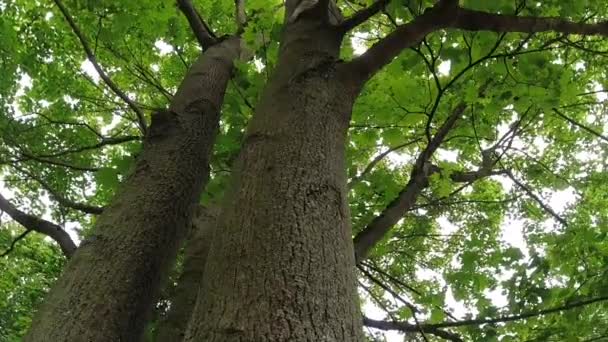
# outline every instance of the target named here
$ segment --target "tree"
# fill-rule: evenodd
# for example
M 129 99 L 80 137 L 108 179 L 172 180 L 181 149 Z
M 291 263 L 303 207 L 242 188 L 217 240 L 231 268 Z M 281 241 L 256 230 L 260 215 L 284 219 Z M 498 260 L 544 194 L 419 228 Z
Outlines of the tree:
M 0 200 L 1 209 L 29 232 L 45 233 L 59 244 L 69 260 L 36 314 L 25 341 L 75 341 L 140 340 L 147 325 L 153 338 L 193 341 L 359 341 L 373 336 L 361 327 L 400 331 L 421 340 L 541 340 L 596 339 L 606 335 L 606 228 L 604 99 L 608 7 L 604 4 L 557 0 L 531 4 L 524 1 L 368 1 L 364 3 L 327 1 L 226 1 L 207 3 L 142 1 L 129 3 L 55 1 L 43 4 L 14 0 L 0 6 L 3 47 L 3 80 L 0 84 L 3 171 L 6 185 L 23 196 Z M 168 276 L 180 247 L 188 235 L 178 277 Z M 63 227 L 76 221 L 83 239 L 78 247 Z M 519 245 L 504 242 L 509 227 L 522 229 Z M 360 316 L 370 311 L 368 301 L 386 312 L 382 320 Z M 457 299 L 471 317 L 456 317 L 448 307 Z M 196 206 L 220 206 L 218 216 Z

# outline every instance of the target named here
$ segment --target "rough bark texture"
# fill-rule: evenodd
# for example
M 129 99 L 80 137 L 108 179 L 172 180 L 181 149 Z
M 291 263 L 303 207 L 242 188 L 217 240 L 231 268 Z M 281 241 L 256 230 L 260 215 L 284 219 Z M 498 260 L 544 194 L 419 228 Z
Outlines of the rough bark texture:
M 201 208 L 198 213 L 193 222 L 193 231 L 184 248 L 184 257 L 182 271 L 177 280 L 177 285 L 174 291 L 175 295 L 170 300 L 170 309 L 160 321 L 156 329 L 157 332 L 154 340 L 158 342 L 169 341 L 182 341 L 190 318 L 195 305 L 198 292 L 204 273 L 204 270 L 211 241 L 218 214 L 217 210 L 208 208 Z
M 93 236 L 82 243 L 46 299 L 35 319 L 25 341 L 138 341 L 162 279 L 175 255 L 178 244 L 189 223 L 193 204 L 197 203 L 203 186 L 208 178 L 208 159 L 218 127 L 219 113 L 226 87 L 232 71 L 233 61 L 238 55 L 239 40 L 229 39 L 207 50 L 192 67 L 174 98 L 169 110 L 155 114 L 142 151 L 134 170 L 112 202 L 98 219 Z
M 197 305 L 186 337 L 187 341 L 225 342 L 240 341 L 361 341 L 361 324 L 354 275 L 354 258 L 347 201 L 344 153 L 346 134 L 352 106 L 359 89 L 352 87 L 337 58 L 341 35 L 312 16 L 303 16 L 284 30 L 277 69 L 268 84 L 248 129 L 237 164 L 232 185 L 220 217 L 217 236 L 213 240 Z

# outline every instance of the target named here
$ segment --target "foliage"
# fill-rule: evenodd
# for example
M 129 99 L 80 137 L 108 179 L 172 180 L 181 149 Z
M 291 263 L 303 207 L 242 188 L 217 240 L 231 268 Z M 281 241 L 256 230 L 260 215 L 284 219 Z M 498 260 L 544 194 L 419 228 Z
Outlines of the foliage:
M 44 295 L 59 274 L 64 263 L 64 259 L 58 248 L 42 235 L 31 234 L 16 245 L 9 258 L 5 257 L 0 260 L 0 341 L 18 341 L 28 328 L 34 311 L 41 301 Z M 0 231 L 0 246 L 6 246 L 10 245 L 15 236 L 21 233 L 21 229 L 13 225 L 8 225 Z
M 358 269 L 364 311 L 389 320 L 436 323 L 456 320 L 517 315 L 608 295 L 608 196 L 606 128 L 608 42 L 602 38 L 552 33 L 514 33 L 468 32 L 449 29 L 433 33 L 411 49 L 405 51 L 366 85 L 354 108 L 347 146 L 350 205 L 354 235 L 366 227 L 405 188 L 416 158 L 427 145 L 427 134 L 434 134 L 458 104 L 467 106 L 463 116 L 430 161 L 442 171 L 434 174 L 414 206 Z M 77 226 L 82 235 L 96 219 L 62 203 L 61 198 L 97 206 L 106 205 L 129 170 L 141 146 L 134 113 L 109 90 L 87 64 L 81 45 L 51 2 L 0 0 L 0 169 L 6 186 L 16 193 L 14 204 L 31 212 L 49 211 L 52 220 Z M 165 106 L 199 50 L 184 18 L 170 1 L 143 0 L 139 1 L 65 1 L 106 72 L 148 114 Z M 256 55 L 251 61 L 239 63 L 225 100 L 220 134 L 215 147 L 211 180 L 201 202 L 216 202 L 221 198 L 245 128 L 277 56 L 283 10 L 278 1 L 247 1 L 249 21 L 243 36 Z M 16 340 L 23 332 L 40 297 L 62 267 L 60 252 L 39 236 L 31 234 L 7 257 L 0 259 L 0 339 Z M 601 303 L 506 323 L 474 324 L 448 329 L 472 341 L 576 341 L 608 335 L 608 307 Z M 546 1 L 526 5 L 524 1 L 461 1 L 466 8 L 523 15 L 558 16 L 577 21 L 608 17 L 608 4 L 600 1 Z M 384 14 L 356 28 L 343 48 L 343 58 L 348 61 L 394 29 L 394 23 L 407 22 L 433 4 L 430 0 L 391 1 Z M 217 32 L 235 32 L 232 0 L 194 2 Z M 455 182 L 450 175 L 479 169 L 484 163 L 484 153 L 490 153 L 494 168 L 505 172 L 471 182 Z M 8 246 L 19 228 L 9 226 L 0 230 L 0 246 Z M 343 2 L 345 16 L 373 1 Z M 393 150 L 370 167 L 370 162 L 389 149 Z

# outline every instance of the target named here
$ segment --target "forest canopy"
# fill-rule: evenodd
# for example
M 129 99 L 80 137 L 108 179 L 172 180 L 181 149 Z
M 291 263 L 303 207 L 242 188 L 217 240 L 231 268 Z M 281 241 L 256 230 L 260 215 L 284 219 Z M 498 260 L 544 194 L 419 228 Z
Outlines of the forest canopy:
M 330 13 L 342 12 L 338 22 L 347 23 L 336 65 L 366 63 L 367 79 L 355 98 L 345 140 L 346 203 L 354 246 L 354 271 L 367 341 L 608 341 L 608 16 L 608 1 L 445 0 L 329 1 Z M 220 207 L 229 195 L 240 153 L 250 138 L 247 128 L 264 98 L 265 86 L 280 73 L 283 29 L 309 19 L 305 13 L 288 24 L 283 0 L 162 1 L 0 0 L 0 341 L 19 341 L 25 334 L 38 307 L 68 261 L 88 241 L 99 239 L 94 227 L 132 173 L 141 172 L 136 164 L 147 144 L 163 138 L 155 127 L 173 129 L 161 113 L 171 106 L 190 67 L 208 47 L 238 35 L 241 52 L 235 61 L 221 106 L 218 131 L 209 160 L 209 180 L 197 201 L 203 208 Z M 146 323 L 146 338 L 153 341 L 160 321 L 168 315 L 187 253 L 181 248 Z M 452 14 L 461 18 L 445 25 L 438 24 L 407 47 L 398 43 L 416 34 L 408 25 L 424 24 L 442 3 L 457 4 Z M 321 62 L 306 72 L 323 70 Z M 296 83 L 304 73 L 289 78 Z

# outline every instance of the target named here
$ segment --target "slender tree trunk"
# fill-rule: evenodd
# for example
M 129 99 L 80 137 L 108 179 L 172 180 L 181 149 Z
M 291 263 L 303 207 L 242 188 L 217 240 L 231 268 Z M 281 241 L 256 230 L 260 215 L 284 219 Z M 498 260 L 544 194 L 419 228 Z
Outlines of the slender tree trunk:
M 153 116 L 151 127 L 134 170 L 112 202 L 98 219 L 93 236 L 81 244 L 37 314 L 25 341 L 105 341 L 138 341 L 163 278 L 173 259 L 180 241 L 190 220 L 192 206 L 197 202 L 208 177 L 208 161 L 218 127 L 219 113 L 226 87 L 231 75 L 234 60 L 239 54 L 239 39 L 232 38 L 210 48 L 192 67 L 174 98 L 168 111 L 161 112 Z
M 232 186 L 219 219 L 218 232 L 211 247 L 203 282 L 186 340 L 213 342 L 245 341 L 361 341 L 361 323 L 354 276 L 354 257 L 346 192 L 346 180 L 344 154 L 346 134 L 353 103 L 358 91 L 341 67 L 338 57 L 341 35 L 320 20 L 310 16 L 287 26 L 284 32 L 277 68 L 265 91 L 249 126 L 236 167 Z
M 178 342 L 183 340 L 188 323 L 195 305 L 199 289 L 203 276 L 207 257 L 212 237 L 218 214 L 215 209 L 209 208 L 201 208 L 197 214 L 193 221 L 193 231 L 184 248 L 184 257 L 182 271 L 177 280 L 177 285 L 174 291 L 174 295 L 170 300 L 170 308 L 163 318 L 161 318 L 156 329 L 154 341 L 160 342 L 169 341 L 173 341 Z

